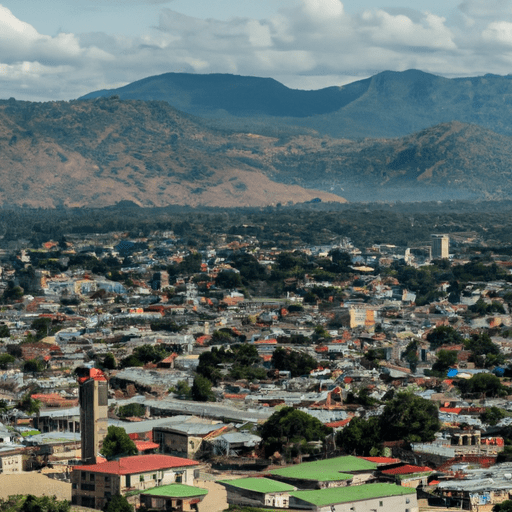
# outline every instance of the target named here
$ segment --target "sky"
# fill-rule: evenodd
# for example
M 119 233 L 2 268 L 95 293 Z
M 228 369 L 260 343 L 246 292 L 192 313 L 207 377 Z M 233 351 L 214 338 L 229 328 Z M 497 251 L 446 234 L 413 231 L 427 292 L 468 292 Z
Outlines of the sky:
M 386 70 L 401 71 L 414 68 L 446 77 L 477 76 L 489 73 L 504 75 L 512 73 L 512 0 L 424 0 L 420 5 L 407 0 L 75 0 L 0 0 L 0 99 L 13 98 L 34 101 L 70 100 L 99 89 L 118 87 L 149 76 L 170 72 L 205 73 L 226 73 L 274 78 L 288 87 L 299 89 L 315 89 L 352 82 Z

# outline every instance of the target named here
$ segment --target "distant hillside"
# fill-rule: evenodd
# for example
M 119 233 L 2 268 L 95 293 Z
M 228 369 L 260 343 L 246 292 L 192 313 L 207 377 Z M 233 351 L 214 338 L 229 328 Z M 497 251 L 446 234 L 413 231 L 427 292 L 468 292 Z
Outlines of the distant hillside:
M 187 113 L 207 118 L 219 126 L 268 134 L 277 133 L 284 127 L 293 127 L 306 133 L 315 130 L 320 134 L 354 139 L 368 137 L 398 137 L 410 134 L 441 123 L 456 121 L 478 125 L 504 135 L 512 135 L 512 77 L 492 75 L 470 78 L 447 79 L 416 70 L 402 72 L 382 72 L 370 78 L 339 87 L 331 87 L 315 91 L 291 90 L 273 79 L 214 74 L 210 75 L 171 73 L 146 78 L 121 88 L 89 93 L 83 99 L 119 95 L 120 99 L 162 100 Z
M 188 205 L 193 206 L 261 206 L 305 202 L 313 200 L 332 201 L 404 201 L 462 199 L 504 199 L 512 197 L 512 138 L 476 126 L 457 122 L 445 123 L 399 139 L 365 139 L 356 141 L 282 131 L 278 138 L 251 133 L 211 129 L 201 120 L 178 111 L 164 102 L 109 99 L 100 98 L 96 100 L 42 103 L 19 102 L 14 100 L 0 101 L 0 204 L 39 207 L 83 206 L 100 207 L 126 202 L 142 206 Z
M 141 206 L 192 205 L 225 206 L 260 206 L 303 202 L 319 199 L 326 201 L 346 201 L 338 195 L 278 183 L 259 160 L 254 161 L 230 153 L 230 148 L 237 146 L 237 135 L 211 130 L 163 102 L 122 101 L 101 99 L 94 101 L 35 103 L 10 100 L 0 102 L 0 206 L 50 207 L 75 206 L 101 207 L 129 201 Z

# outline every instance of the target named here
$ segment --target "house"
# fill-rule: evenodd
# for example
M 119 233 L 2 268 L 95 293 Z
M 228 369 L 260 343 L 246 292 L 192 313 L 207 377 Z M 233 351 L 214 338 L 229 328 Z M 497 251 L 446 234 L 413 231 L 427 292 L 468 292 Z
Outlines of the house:
M 193 458 L 200 449 L 205 438 L 212 438 L 218 433 L 222 433 L 228 426 L 221 423 L 183 423 L 181 424 L 174 424 L 169 427 L 161 426 L 153 428 L 153 441 L 159 444 L 161 453 L 174 455 L 180 457 Z
M 283 468 L 272 470 L 269 473 L 270 478 L 284 482 L 302 489 L 321 489 L 331 487 L 339 487 L 360 484 L 374 479 L 374 474 L 377 468 L 376 464 L 372 462 L 352 456 L 344 456 L 334 458 L 309 462 Z
M 227 492 L 227 500 L 229 505 L 234 505 L 254 507 L 268 507 L 289 508 L 290 492 L 297 490 L 294 486 L 266 478 L 249 478 L 236 479 L 219 481 L 217 482 L 225 487 Z
M 407 487 L 412 487 L 416 488 L 420 486 L 428 486 L 428 477 L 432 474 L 433 469 L 429 467 L 410 465 L 402 465 L 397 467 L 382 470 L 380 475 L 392 479 L 396 484 Z
M 197 510 L 197 504 L 201 502 L 207 494 L 209 490 L 191 486 L 177 483 L 158 487 L 142 492 L 139 496 L 140 500 L 140 506 L 147 510 L 170 510 L 184 512 Z
M 176 483 L 191 484 L 194 478 L 194 470 L 198 465 L 195 461 L 161 454 L 154 454 L 120 458 L 119 460 L 73 467 L 71 475 L 72 491 L 72 504 L 91 508 L 102 509 L 108 499 L 114 494 L 124 494 L 130 491 L 143 491 L 161 485 Z
M 290 493 L 290 502 L 289 507 L 295 509 L 310 510 L 318 512 L 419 512 L 416 494 L 416 490 L 390 484 L 378 483 L 347 487 L 317 490 L 297 491 Z
M 490 512 L 495 504 L 501 503 L 512 498 L 512 463 L 501 463 L 488 468 L 468 469 L 464 471 L 464 479 L 451 480 L 439 483 L 435 492 L 442 500 L 442 506 L 456 507 L 462 509 L 482 512 L 486 511 Z
M 238 456 L 253 452 L 255 448 L 261 443 L 261 437 L 249 433 L 235 432 L 217 436 L 215 439 L 211 441 L 214 456 L 215 455 Z

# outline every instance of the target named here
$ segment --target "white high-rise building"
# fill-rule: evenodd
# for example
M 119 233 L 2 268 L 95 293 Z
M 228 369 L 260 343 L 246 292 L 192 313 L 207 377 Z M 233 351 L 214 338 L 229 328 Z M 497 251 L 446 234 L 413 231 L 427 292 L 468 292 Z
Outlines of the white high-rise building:
M 432 240 L 432 259 L 445 259 L 449 258 L 449 236 L 445 234 L 431 234 Z

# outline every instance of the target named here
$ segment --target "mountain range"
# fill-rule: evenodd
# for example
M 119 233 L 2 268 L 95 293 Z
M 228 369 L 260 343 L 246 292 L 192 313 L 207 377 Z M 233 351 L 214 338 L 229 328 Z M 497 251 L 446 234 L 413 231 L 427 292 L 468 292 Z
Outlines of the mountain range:
M 487 75 L 479 77 L 449 79 L 416 70 L 401 72 L 385 71 L 369 78 L 344 85 L 309 91 L 290 89 L 270 78 L 250 77 L 221 74 L 201 74 L 168 73 L 143 79 L 120 88 L 93 92 L 82 97 L 86 99 L 116 95 L 122 99 L 163 100 L 181 111 L 210 120 L 218 126 L 239 130 L 248 130 L 269 133 L 295 128 L 295 132 L 312 133 L 334 137 L 355 139 L 367 137 L 378 138 L 401 137 L 441 123 L 455 121 L 478 125 L 504 135 L 512 135 L 512 76 Z
M 448 79 L 413 70 L 401 73 L 387 72 L 344 86 L 312 91 L 294 91 L 271 79 L 225 75 L 168 74 L 151 77 L 115 90 L 99 91 L 75 101 L 42 103 L 0 100 L 0 205 L 34 207 L 102 207 L 129 201 L 141 206 L 190 205 L 234 207 L 271 205 L 319 201 L 409 201 L 462 199 L 508 199 L 512 193 L 512 107 L 512 78 L 491 75 L 464 79 Z

